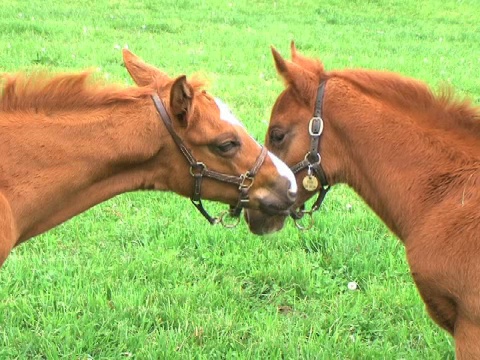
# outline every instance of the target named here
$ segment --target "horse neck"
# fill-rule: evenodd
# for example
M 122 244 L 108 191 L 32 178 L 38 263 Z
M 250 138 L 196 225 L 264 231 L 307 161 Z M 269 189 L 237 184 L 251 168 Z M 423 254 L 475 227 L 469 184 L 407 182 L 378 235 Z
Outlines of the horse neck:
M 351 186 L 367 203 L 397 236 L 405 242 L 417 225 L 421 224 L 423 216 L 439 202 L 447 200 L 444 196 L 456 196 L 461 197 L 460 190 L 452 187 L 447 194 L 435 195 L 435 184 L 441 184 L 442 177 L 465 167 L 465 176 L 479 170 L 468 166 L 468 157 L 454 149 L 455 138 L 445 141 L 435 137 L 431 131 L 415 123 L 412 113 L 403 112 L 364 95 L 344 82 L 331 79 L 327 85 L 324 115 L 326 132 L 322 141 L 322 148 L 325 170 L 330 175 L 332 183 L 343 182 Z M 458 188 L 465 182 L 457 181 Z
M 19 242 L 45 231 L 89 208 L 120 193 L 153 186 L 151 159 L 156 158 L 162 149 L 162 137 L 166 134 L 151 103 L 151 100 L 147 98 L 106 106 L 102 108 L 78 110 L 73 113 L 64 112 L 47 116 L 36 114 L 2 114 L 2 122 L 11 126 L 2 126 L 0 153 L 9 155 L 2 158 L 2 171 L 0 175 L 0 189 L 11 205 L 17 230 Z M 157 188 L 163 186 L 156 183 Z

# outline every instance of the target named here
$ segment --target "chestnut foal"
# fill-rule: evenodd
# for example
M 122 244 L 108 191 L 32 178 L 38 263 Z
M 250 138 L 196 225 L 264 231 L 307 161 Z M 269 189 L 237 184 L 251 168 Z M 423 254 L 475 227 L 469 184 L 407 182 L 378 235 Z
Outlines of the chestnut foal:
M 286 88 L 279 96 L 273 108 L 266 140 L 267 147 L 293 168 L 301 188 L 291 214 L 297 218 L 304 214 L 311 215 L 311 211 L 301 210 L 309 197 L 320 194 L 312 210 L 317 209 L 330 185 L 345 182 L 353 188 L 404 243 L 413 278 L 433 320 L 454 337 L 457 359 L 480 359 L 480 109 L 472 106 L 468 101 L 455 101 L 447 94 L 436 96 L 422 83 L 392 73 L 363 70 L 349 70 L 326 72 L 320 61 L 300 55 L 291 43 L 292 62 L 285 60 L 276 50 L 272 50 L 277 71 L 286 83 Z M 273 216 L 254 210 L 247 210 L 246 216 L 252 231 L 256 233 L 267 233 L 281 229 L 286 218 L 282 215 Z
M 295 200 L 296 190 L 295 178 L 287 166 L 265 150 L 256 142 L 222 102 L 202 90 L 201 83 L 188 81 L 184 75 L 174 79 L 125 50 L 124 59 L 127 70 L 139 87 L 102 86 L 89 82 L 89 73 L 48 76 L 40 74 L 27 76 L 23 74 L 5 75 L 0 100 L 0 267 L 13 247 L 120 193 L 142 189 L 169 191 L 191 197 L 193 202 L 212 223 L 223 220 L 210 217 L 201 204 L 201 198 L 224 202 L 231 205 L 236 216 L 244 206 L 272 213 L 285 213 Z

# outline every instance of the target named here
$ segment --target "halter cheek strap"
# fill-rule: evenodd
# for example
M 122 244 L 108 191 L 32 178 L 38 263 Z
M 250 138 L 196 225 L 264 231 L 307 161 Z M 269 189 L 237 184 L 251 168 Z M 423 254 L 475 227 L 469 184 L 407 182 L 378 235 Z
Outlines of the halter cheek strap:
M 267 153 L 267 149 L 262 147 L 261 152 L 251 170 L 239 176 L 235 176 L 221 173 L 213 170 L 209 170 L 205 164 L 196 160 L 191 151 L 187 148 L 182 140 L 175 131 L 170 117 L 162 100 L 155 94 L 151 96 L 154 104 L 164 124 L 177 146 L 188 162 L 190 166 L 190 174 L 194 179 L 194 184 L 193 193 L 190 199 L 193 204 L 206 219 L 212 224 L 222 223 L 226 227 L 233 227 L 237 225 L 239 221 L 239 217 L 243 207 L 249 202 L 248 192 L 254 182 L 254 178 L 265 160 Z M 201 198 L 201 189 L 203 177 L 206 177 L 234 185 L 238 185 L 239 193 L 239 199 L 235 207 L 231 207 L 230 211 L 222 213 L 219 217 L 212 217 L 206 210 L 203 205 Z M 233 224 L 227 224 L 223 221 L 227 215 L 238 218 L 237 222 Z
M 308 129 L 310 137 L 310 143 L 309 150 L 303 160 L 291 167 L 292 172 L 295 174 L 305 169 L 312 172 L 319 181 L 320 183 L 320 189 L 316 200 L 310 210 L 306 211 L 304 204 L 297 210 L 291 211 L 291 217 L 296 221 L 300 219 L 306 214 L 312 215 L 311 214 L 319 209 L 324 199 L 330 188 L 325 172 L 321 164 L 321 158 L 319 151 L 320 141 L 324 126 L 322 116 L 322 109 L 325 90 L 326 80 L 319 85 L 316 98 L 314 112 L 313 116 L 309 123 Z M 297 227 L 303 228 L 296 222 Z

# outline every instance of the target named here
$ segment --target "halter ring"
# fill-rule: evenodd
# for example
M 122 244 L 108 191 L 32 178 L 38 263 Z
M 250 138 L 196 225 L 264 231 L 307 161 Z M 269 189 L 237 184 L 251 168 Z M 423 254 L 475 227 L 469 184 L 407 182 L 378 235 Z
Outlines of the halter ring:
M 240 222 L 241 218 L 240 216 L 230 216 L 230 211 L 223 211 L 218 217 L 218 223 L 220 223 L 223 227 L 231 229 L 237 227 Z M 226 220 L 227 218 L 231 218 L 236 220 L 235 221 L 231 223 L 227 223 Z
M 314 223 L 313 215 L 313 211 L 309 210 L 301 210 L 302 216 L 297 219 L 294 219 L 294 222 L 296 226 L 299 230 L 305 231 L 310 229 L 313 227 Z M 308 215 L 308 224 L 305 226 L 304 227 L 301 223 L 300 225 L 300 220 L 304 218 L 304 215 Z
M 304 159 L 309 162 L 309 163 L 310 168 L 312 165 L 320 164 L 321 160 L 321 157 L 319 153 L 316 153 L 317 157 L 317 160 L 313 162 L 311 162 L 308 158 L 311 154 L 311 152 L 307 152 Z
M 196 176 L 203 176 L 204 173 L 207 168 L 205 164 L 202 162 L 198 162 L 190 166 L 190 169 L 189 169 L 191 176 L 195 177 Z

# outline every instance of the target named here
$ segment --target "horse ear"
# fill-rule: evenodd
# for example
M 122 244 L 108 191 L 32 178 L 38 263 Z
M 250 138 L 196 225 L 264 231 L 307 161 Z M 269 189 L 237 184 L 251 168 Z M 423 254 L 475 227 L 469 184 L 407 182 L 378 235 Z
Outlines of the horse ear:
M 286 62 L 277 50 L 272 46 L 271 49 L 277 71 L 288 84 L 288 78 L 288 71 Z
M 125 66 L 132 78 L 138 86 L 145 86 L 150 85 L 156 82 L 163 82 L 168 80 L 168 76 L 156 68 L 146 63 L 127 49 L 123 49 L 123 58 Z
M 303 64 L 304 60 L 308 60 L 305 57 L 298 53 L 294 42 L 292 39 L 290 48 L 291 50 L 291 56 L 292 62 L 293 62 L 301 66 L 303 66 Z
M 302 55 L 297 51 L 294 41 L 291 41 L 291 58 L 294 63 L 315 74 L 320 78 L 321 78 L 324 72 L 324 67 L 322 63 L 318 60 L 309 58 Z
M 185 75 L 183 75 L 174 80 L 170 92 L 170 106 L 172 114 L 182 127 L 186 127 L 188 125 L 188 121 L 191 114 L 191 110 L 193 101 L 194 91 L 191 85 L 188 83 Z
M 294 41 L 292 40 L 290 45 L 291 53 L 291 57 L 293 61 L 294 61 L 296 54 L 297 56 L 297 51 Z
M 292 87 L 300 96 L 303 99 L 309 99 L 312 91 L 317 85 L 316 75 L 314 74 L 295 63 L 285 60 L 276 49 L 272 46 L 272 53 L 277 71 L 287 85 Z

